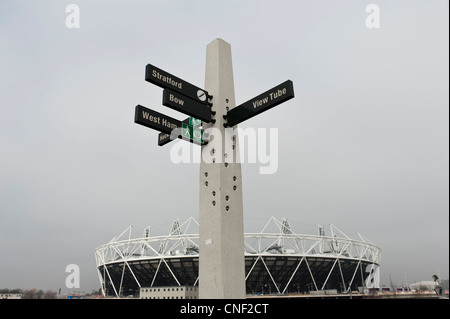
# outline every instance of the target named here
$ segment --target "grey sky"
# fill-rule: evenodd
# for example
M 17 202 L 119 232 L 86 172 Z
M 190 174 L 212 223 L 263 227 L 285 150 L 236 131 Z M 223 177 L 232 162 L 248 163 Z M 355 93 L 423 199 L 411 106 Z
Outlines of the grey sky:
M 388 285 L 390 276 L 394 282 L 428 280 L 437 272 L 444 278 L 449 276 L 448 129 L 448 1 L 442 1 L 153 1 L 24 1 L 0 1 L 0 288 L 65 289 L 65 267 L 69 264 L 80 265 L 82 290 L 98 289 L 99 284 L 95 268 L 94 249 L 133 224 L 137 229 L 198 215 L 198 164 L 174 164 L 169 160 L 170 146 L 157 147 L 157 132 L 133 123 L 135 105 L 140 104 L 179 119 L 186 117 L 161 105 L 162 90 L 144 80 L 145 64 L 150 63 L 202 87 L 204 83 L 206 45 L 216 38 L 222 38 L 232 45 L 236 100 L 239 104 L 289 79 L 294 83 L 296 98 L 244 123 L 242 127 L 277 127 L 279 131 L 279 168 L 275 175 L 260 175 L 256 164 L 243 164 L 244 212 L 247 228 L 254 221 L 265 221 L 271 216 L 285 217 L 315 231 L 311 225 L 332 223 L 351 236 L 357 231 L 382 248 L 381 283 Z M 368 29 L 365 24 L 366 5 L 376 3 L 380 6 L 381 29 Z M 65 7 L 71 3 L 79 4 L 81 28 L 67 29 Z

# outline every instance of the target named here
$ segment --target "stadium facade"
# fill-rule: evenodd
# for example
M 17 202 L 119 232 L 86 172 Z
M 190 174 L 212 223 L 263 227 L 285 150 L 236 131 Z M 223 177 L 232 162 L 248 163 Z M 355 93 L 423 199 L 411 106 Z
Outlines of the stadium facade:
M 244 233 L 246 288 L 247 295 L 256 294 L 275 294 L 282 295 L 334 290 L 344 293 L 364 288 L 379 288 L 379 269 L 382 249 L 357 232 L 357 239 L 350 238 L 332 224 L 326 228 L 318 224 L 317 234 L 298 234 L 293 231 L 287 219 L 278 220 L 272 216 L 259 233 Z M 144 228 L 142 237 L 133 239 L 131 226 L 110 241 L 95 250 L 96 265 L 103 294 L 110 297 L 137 296 L 142 287 L 162 287 L 199 286 L 199 267 L 198 222 L 192 217 L 181 223 L 177 220 L 173 221 L 169 234 L 162 236 L 150 236 L 151 226 Z

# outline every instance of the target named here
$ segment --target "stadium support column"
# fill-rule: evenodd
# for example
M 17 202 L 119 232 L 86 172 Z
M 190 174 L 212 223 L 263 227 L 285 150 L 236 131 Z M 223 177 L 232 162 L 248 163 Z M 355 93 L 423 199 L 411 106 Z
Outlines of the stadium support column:
M 205 132 L 211 136 L 209 144 L 202 146 L 202 160 L 200 166 L 199 243 L 199 298 L 204 299 L 245 299 L 245 267 L 243 214 L 241 166 L 236 160 L 236 152 L 238 148 L 237 136 L 227 134 L 224 127 L 226 111 L 235 107 L 234 86 L 231 53 L 231 46 L 219 38 L 207 45 L 205 88 L 212 97 L 213 123 L 203 125 Z

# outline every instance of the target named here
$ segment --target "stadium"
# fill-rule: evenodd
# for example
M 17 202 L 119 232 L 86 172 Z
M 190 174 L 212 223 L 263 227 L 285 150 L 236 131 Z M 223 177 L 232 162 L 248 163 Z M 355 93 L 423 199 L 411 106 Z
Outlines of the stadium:
M 320 292 L 333 291 L 340 293 L 346 293 L 363 288 L 379 288 L 379 269 L 381 254 L 380 248 L 358 233 L 356 239 L 350 238 L 331 223 L 328 228 L 318 224 L 316 234 L 298 234 L 292 229 L 288 220 L 283 217 L 280 221 L 272 216 L 259 233 L 244 233 L 245 253 L 246 291 L 248 296 L 255 295 L 280 295 L 311 294 Z M 199 286 L 198 267 L 199 262 L 198 229 L 198 222 L 192 217 L 183 222 L 176 220 L 167 226 L 168 235 L 150 236 L 154 231 L 153 227 L 145 227 L 139 238 L 132 238 L 132 225 L 108 242 L 95 249 L 96 265 L 103 295 L 107 297 L 137 297 L 142 287 L 163 287 Z

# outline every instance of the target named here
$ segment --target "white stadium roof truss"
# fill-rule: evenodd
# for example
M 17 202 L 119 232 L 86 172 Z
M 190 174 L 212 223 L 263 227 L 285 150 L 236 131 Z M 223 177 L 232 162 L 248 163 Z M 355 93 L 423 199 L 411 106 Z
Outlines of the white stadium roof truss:
M 319 225 L 319 235 L 296 234 L 291 228 L 288 221 L 284 218 L 280 221 L 272 216 L 259 233 L 244 233 L 246 263 L 249 256 L 252 263 L 246 275 L 246 281 L 258 263 L 262 263 L 278 294 L 286 293 L 300 267 L 305 264 L 313 284 L 312 290 L 324 290 L 333 271 L 339 271 L 342 280 L 341 284 L 344 291 L 348 291 L 359 272 L 363 272 L 362 263 L 379 266 L 381 257 L 381 249 L 357 232 L 358 239 L 352 239 L 331 223 L 329 229 L 330 235 L 326 236 L 323 227 Z M 178 286 L 183 285 L 171 268 L 169 261 L 174 258 L 193 257 L 198 257 L 198 222 L 192 217 L 182 223 L 177 220 L 173 222 L 169 234 L 165 236 L 150 236 L 150 227 L 146 227 L 142 238 L 131 238 L 132 225 L 108 242 L 95 250 L 96 265 L 103 292 L 105 295 L 105 279 L 109 281 L 117 298 L 122 295 L 122 287 L 125 271 L 128 270 L 138 287 L 142 287 L 130 264 L 140 260 L 159 260 L 156 271 L 153 276 L 150 287 L 154 284 L 162 265 L 166 266 Z M 289 279 L 283 287 L 276 282 L 274 271 L 266 264 L 269 256 L 297 257 L 298 262 L 292 266 L 293 272 L 289 275 Z M 320 258 L 333 258 L 334 262 L 323 283 L 318 283 L 310 266 L 313 259 L 316 260 Z M 121 278 L 119 283 L 113 281 L 107 267 L 109 264 L 122 264 L 122 271 Z M 350 260 L 356 264 L 352 271 L 351 282 L 344 280 L 341 262 Z M 198 273 L 194 285 L 198 284 Z M 196 227 L 196 231 L 192 231 Z

